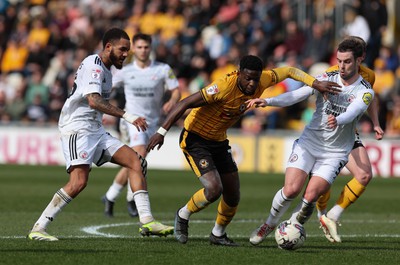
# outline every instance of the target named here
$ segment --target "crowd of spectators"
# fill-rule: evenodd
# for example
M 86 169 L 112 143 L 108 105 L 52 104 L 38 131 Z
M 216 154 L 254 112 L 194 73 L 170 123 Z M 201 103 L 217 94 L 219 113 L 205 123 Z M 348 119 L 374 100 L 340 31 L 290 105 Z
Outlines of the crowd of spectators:
M 153 57 L 172 66 L 179 80 L 182 93 L 185 97 L 226 73 L 235 70 L 240 57 L 246 54 L 258 55 L 263 59 L 267 68 L 289 65 L 298 67 L 316 76 L 335 62 L 335 45 L 344 35 L 358 35 L 369 43 L 365 64 L 376 71 L 376 82 L 374 88 L 380 100 L 380 120 L 388 135 L 400 136 L 400 45 L 396 43 L 384 44 L 381 39 L 387 30 L 388 13 L 385 1 L 379 0 L 364 1 L 354 0 L 340 7 L 346 11 L 340 24 L 337 20 L 338 1 L 330 0 L 300 1 L 278 0 L 119 0 L 66 0 L 62 1 L 48 0 L 1 0 L 0 5 L 0 120 L 2 125 L 11 122 L 28 122 L 38 124 L 56 123 L 62 106 L 73 84 L 75 71 L 85 56 L 100 51 L 102 34 L 109 28 L 115 26 L 124 28 L 131 37 L 139 31 L 153 36 L 154 52 Z M 313 110 L 313 102 L 303 102 L 289 108 L 270 108 L 248 112 L 237 126 L 247 133 L 260 133 L 266 130 L 281 129 L 301 129 L 308 120 Z M 300 83 L 289 79 L 267 90 L 266 96 L 272 96 L 300 87 Z M 360 131 L 370 133 L 372 129 L 369 119 L 364 117 L 360 121 Z M 300 16 L 299 10 L 306 10 L 305 16 Z

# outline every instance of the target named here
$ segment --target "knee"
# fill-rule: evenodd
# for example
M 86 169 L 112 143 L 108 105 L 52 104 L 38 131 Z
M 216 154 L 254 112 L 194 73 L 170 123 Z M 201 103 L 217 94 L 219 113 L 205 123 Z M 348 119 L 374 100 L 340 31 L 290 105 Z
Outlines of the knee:
M 302 190 L 300 186 L 300 188 L 295 185 L 285 185 L 283 189 L 283 194 L 288 198 L 292 199 L 298 196 L 298 195 L 301 191 Z
M 305 198 L 309 203 L 316 202 L 321 195 L 317 190 L 313 189 L 309 190 L 305 190 L 307 191 L 305 192 L 303 198 L 304 196 L 304 200 Z
M 369 183 L 372 178 L 373 175 L 371 170 L 359 170 L 354 174 L 354 178 L 360 183 L 365 186 Z
M 221 195 L 223 190 L 221 185 L 215 184 L 211 184 L 213 185 L 208 185 L 204 187 L 205 189 L 205 195 L 206 199 L 210 202 L 215 202 Z

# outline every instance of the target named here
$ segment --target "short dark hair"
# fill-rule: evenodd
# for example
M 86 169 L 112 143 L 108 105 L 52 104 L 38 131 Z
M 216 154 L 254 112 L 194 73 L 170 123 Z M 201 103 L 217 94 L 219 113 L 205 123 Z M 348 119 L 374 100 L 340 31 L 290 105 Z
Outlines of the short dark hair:
M 363 48 L 363 52 L 366 53 L 367 45 L 367 44 L 364 39 L 358 36 L 348 36 L 345 38 L 355 39 L 353 40 L 359 41 Z
M 355 38 L 346 38 L 341 42 L 339 43 L 338 47 L 338 51 L 341 52 L 349 52 L 349 51 L 353 53 L 354 58 L 358 58 L 363 56 L 365 48 L 366 48 L 363 43 L 359 39 Z
M 108 30 L 107 30 L 103 36 L 102 41 L 103 45 L 103 49 L 105 48 L 106 44 L 111 42 L 117 41 L 121 39 L 125 39 L 129 41 L 130 41 L 129 35 L 123 30 L 119 28 L 112 28 Z
M 143 40 L 149 43 L 150 45 L 152 42 L 152 37 L 150 35 L 142 33 L 138 33 L 133 36 L 132 41 L 134 43 L 138 40 Z
M 241 58 L 239 65 L 239 70 L 243 70 L 245 69 L 257 71 L 262 71 L 263 69 L 263 62 L 259 57 L 252 55 L 247 55 Z

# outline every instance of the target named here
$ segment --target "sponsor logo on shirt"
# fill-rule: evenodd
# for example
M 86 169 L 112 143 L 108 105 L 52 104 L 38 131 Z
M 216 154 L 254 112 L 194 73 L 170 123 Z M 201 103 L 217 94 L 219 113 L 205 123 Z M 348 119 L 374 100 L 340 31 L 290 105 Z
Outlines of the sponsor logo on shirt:
M 370 92 L 366 92 L 366 94 L 365 92 L 362 98 L 365 104 L 368 105 L 371 103 L 372 99 L 373 98 L 371 93 Z
M 93 71 L 92 69 L 92 74 L 91 74 L 93 79 L 99 79 L 102 71 L 98 69 L 94 69 Z
M 213 85 L 209 87 L 208 87 L 206 91 L 208 95 L 212 95 L 218 93 L 219 91 L 218 86 L 215 84 Z
M 168 78 L 171 79 L 176 79 L 175 75 L 172 69 L 170 69 L 168 73 Z

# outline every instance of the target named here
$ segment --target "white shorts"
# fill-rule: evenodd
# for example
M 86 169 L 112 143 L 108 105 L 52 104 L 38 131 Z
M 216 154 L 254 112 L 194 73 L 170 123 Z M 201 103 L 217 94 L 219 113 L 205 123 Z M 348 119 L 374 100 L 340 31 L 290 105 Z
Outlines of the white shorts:
M 142 131 L 139 132 L 135 126 L 129 123 L 123 119 L 120 119 L 120 125 L 121 141 L 124 141 L 123 142 L 131 147 L 133 147 L 141 145 L 147 145 L 151 136 L 155 133 L 159 126 L 155 125 L 150 124 L 146 131 L 142 132 Z
M 340 172 L 342 168 L 346 165 L 348 161 L 348 157 L 346 156 L 328 158 L 324 158 L 318 157 L 318 154 L 313 154 L 308 150 L 300 145 L 297 139 L 293 145 L 291 154 L 287 163 L 287 167 L 292 167 L 300 169 L 304 171 L 312 176 L 318 176 L 324 179 L 329 183 L 332 184 Z
M 91 166 L 92 162 L 98 166 L 110 161 L 115 152 L 121 148 L 124 144 L 119 140 L 106 132 L 95 134 L 80 133 L 68 135 L 62 135 L 61 138 L 63 152 L 66 162 L 66 168 L 68 172 L 71 166 L 86 164 Z

